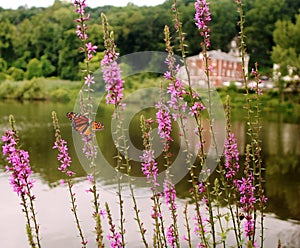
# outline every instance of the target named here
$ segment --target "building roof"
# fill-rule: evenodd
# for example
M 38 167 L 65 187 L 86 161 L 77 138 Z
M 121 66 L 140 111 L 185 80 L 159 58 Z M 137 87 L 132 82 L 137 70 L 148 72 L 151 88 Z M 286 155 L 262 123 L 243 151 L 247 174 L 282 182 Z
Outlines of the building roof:
M 213 59 L 220 59 L 226 61 L 237 62 L 241 62 L 241 57 L 234 56 L 229 53 L 222 52 L 221 50 L 212 50 L 207 52 L 210 58 Z M 201 52 L 199 55 L 195 55 L 190 57 L 187 58 L 193 60 L 194 60 L 198 59 L 201 55 Z

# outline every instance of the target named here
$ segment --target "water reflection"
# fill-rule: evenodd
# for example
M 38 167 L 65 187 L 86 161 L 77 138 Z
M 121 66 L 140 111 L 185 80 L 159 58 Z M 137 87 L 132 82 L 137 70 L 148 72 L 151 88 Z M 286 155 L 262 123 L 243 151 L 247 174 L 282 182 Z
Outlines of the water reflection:
M 65 116 L 66 112 L 73 110 L 73 103 L 65 104 L 46 102 L 22 103 L 12 101 L 10 102 L 0 102 L 0 130 L 3 131 L 9 127 L 8 120 L 8 114 L 14 114 L 16 121 L 16 126 L 19 132 L 23 148 L 30 151 L 31 163 L 35 172 L 35 177 L 39 178 L 44 184 L 51 188 L 57 186 L 62 175 L 57 169 L 58 164 L 56 159 L 57 153 L 52 148 L 54 141 L 54 134 L 52 124 L 51 113 L 54 109 L 57 112 L 64 139 L 66 139 L 70 145 L 70 152 L 72 156 L 73 162 L 72 166 L 79 180 L 84 180 L 86 173 L 85 169 L 81 166 L 75 152 L 71 135 L 71 128 L 69 120 Z M 263 154 L 263 161 L 266 167 L 266 193 L 269 200 L 267 211 L 276 215 L 278 218 L 300 220 L 300 183 L 299 179 L 300 175 L 300 127 L 299 122 L 290 123 L 283 119 L 281 115 L 265 114 L 263 120 L 262 138 Z M 97 119 L 101 120 L 108 129 L 97 133 L 98 142 L 101 150 L 108 162 L 113 166 L 114 162 L 112 157 L 112 153 L 116 154 L 116 150 L 113 147 L 113 143 L 110 130 L 110 122 L 111 110 L 107 109 L 101 109 L 101 113 L 97 113 Z M 243 158 L 247 142 L 246 127 L 245 120 L 234 113 L 232 124 L 232 128 L 238 140 L 239 150 Z M 183 178 L 177 186 L 178 193 L 181 198 L 186 197 L 188 188 L 187 178 Z M 101 171 L 100 183 L 105 186 L 111 188 L 114 180 L 108 181 L 107 171 Z M 133 127 L 129 130 L 133 132 L 132 137 L 139 137 L 139 130 Z M 138 147 L 141 145 L 141 141 L 137 140 L 133 143 Z M 7 177 L 0 177 L 0 181 L 4 179 L 6 184 Z M 1 207 L 4 213 L 6 206 L 2 205 Z M 2 195 L 2 202 L 6 202 Z M 0 165 L 4 163 L 0 159 Z

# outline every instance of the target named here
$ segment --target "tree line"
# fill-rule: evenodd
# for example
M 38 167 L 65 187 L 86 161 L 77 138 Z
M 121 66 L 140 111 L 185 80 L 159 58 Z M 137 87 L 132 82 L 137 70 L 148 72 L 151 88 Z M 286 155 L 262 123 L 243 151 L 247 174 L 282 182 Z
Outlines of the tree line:
M 20 7 L 14 10 L 0 8 L 0 81 L 8 77 L 17 80 L 29 79 L 40 76 L 47 77 L 54 76 L 63 79 L 76 80 L 81 77 L 78 73 L 83 57 L 78 50 L 80 43 L 76 36 L 76 23 L 73 21 L 76 17 L 74 13 L 72 4 L 65 1 L 56 0 L 52 6 L 45 8 L 32 8 Z M 139 7 L 129 3 L 126 7 L 107 6 L 87 9 L 91 16 L 88 26 L 88 33 L 90 41 L 97 46 L 99 52 L 103 51 L 103 34 L 100 19 L 101 12 L 105 13 L 113 30 L 118 49 L 121 55 L 141 51 L 165 51 L 163 28 L 166 24 L 170 26 L 173 37 L 177 36 L 172 28 L 171 0 L 160 5 L 152 7 Z M 244 0 L 245 30 L 248 47 L 247 52 L 250 56 L 250 69 L 257 60 L 262 68 L 271 68 L 274 61 L 282 59 L 278 54 L 280 43 L 282 49 L 289 49 L 294 46 L 295 52 L 294 57 L 299 57 L 299 37 L 286 37 L 288 30 L 281 34 L 282 27 L 300 25 L 299 11 L 300 5 L 300 0 Z M 230 42 L 239 32 L 237 22 L 239 18 L 234 0 L 212 0 L 210 6 L 212 16 L 211 27 L 211 49 L 220 49 L 228 52 Z M 188 0 L 178 1 L 182 21 L 188 47 L 188 56 L 200 53 L 200 38 L 194 23 L 194 1 Z M 100 60 L 101 52 L 94 59 Z M 271 53 L 276 46 L 275 55 Z M 283 39 L 289 39 L 285 43 Z M 172 41 L 176 44 L 176 39 Z

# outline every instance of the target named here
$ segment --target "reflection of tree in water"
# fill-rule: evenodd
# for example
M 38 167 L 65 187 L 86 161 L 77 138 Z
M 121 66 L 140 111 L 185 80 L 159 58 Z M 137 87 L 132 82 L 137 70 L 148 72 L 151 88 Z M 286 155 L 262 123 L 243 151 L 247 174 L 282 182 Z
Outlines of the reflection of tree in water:
M 281 218 L 285 219 L 290 218 L 300 220 L 300 183 L 299 179 L 300 175 L 300 156 L 293 154 L 289 154 L 284 156 L 282 155 L 272 156 L 265 158 L 267 170 L 266 171 L 266 188 L 268 200 L 268 211 L 273 212 Z
M 285 219 L 290 218 L 300 220 L 300 183 L 299 179 L 300 175 L 300 157 L 298 143 L 299 145 L 299 125 L 283 123 L 282 115 L 278 115 L 278 121 L 275 123 L 270 123 L 270 127 L 269 131 L 265 132 L 264 139 L 266 141 L 263 147 L 267 148 L 264 160 L 266 167 L 266 190 L 269 201 L 267 210 L 276 214 L 281 218 Z

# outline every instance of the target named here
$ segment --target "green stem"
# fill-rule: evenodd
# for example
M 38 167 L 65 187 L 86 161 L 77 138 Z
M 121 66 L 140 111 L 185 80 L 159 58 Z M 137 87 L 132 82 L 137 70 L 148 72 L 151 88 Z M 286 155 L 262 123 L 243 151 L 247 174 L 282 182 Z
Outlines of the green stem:
M 72 186 L 73 186 L 71 179 L 67 179 L 68 188 L 71 200 L 71 204 L 72 206 L 71 211 L 73 212 L 75 219 L 76 224 L 79 234 L 79 235 L 81 239 L 82 248 L 86 248 L 87 241 L 85 239 L 82 230 L 79 220 L 77 212 L 77 208 L 75 195 L 72 190 Z
M 30 188 L 28 184 L 26 184 L 27 189 L 28 193 L 28 195 L 27 195 L 29 199 L 30 206 L 30 210 L 31 212 L 34 225 L 36 237 L 37 245 L 39 248 L 41 247 L 39 233 L 39 225 L 37 223 L 36 213 L 35 212 L 33 202 L 33 197 L 31 195 Z
M 33 239 L 32 230 L 30 219 L 29 212 L 26 199 L 24 194 L 20 194 L 22 203 L 21 204 L 23 207 L 23 211 L 25 214 L 27 223 L 26 224 L 26 232 L 28 237 L 28 241 L 31 247 L 34 248 L 36 247 L 36 244 Z
M 185 204 L 184 213 L 183 211 L 185 218 L 185 224 L 187 231 L 187 237 L 188 247 L 191 248 L 192 248 L 191 239 L 191 229 L 189 225 L 189 221 L 187 212 L 189 211 L 187 211 L 188 207 L 188 202 L 186 202 Z
M 97 187 L 95 178 L 96 174 L 95 166 L 93 166 L 93 182 L 92 188 L 93 196 L 94 202 L 93 200 L 94 205 L 94 209 L 95 211 L 93 216 L 95 220 L 96 224 L 95 230 L 96 232 L 96 243 L 98 248 L 104 248 L 103 237 L 103 233 L 101 219 L 100 212 L 99 195 L 97 192 Z

